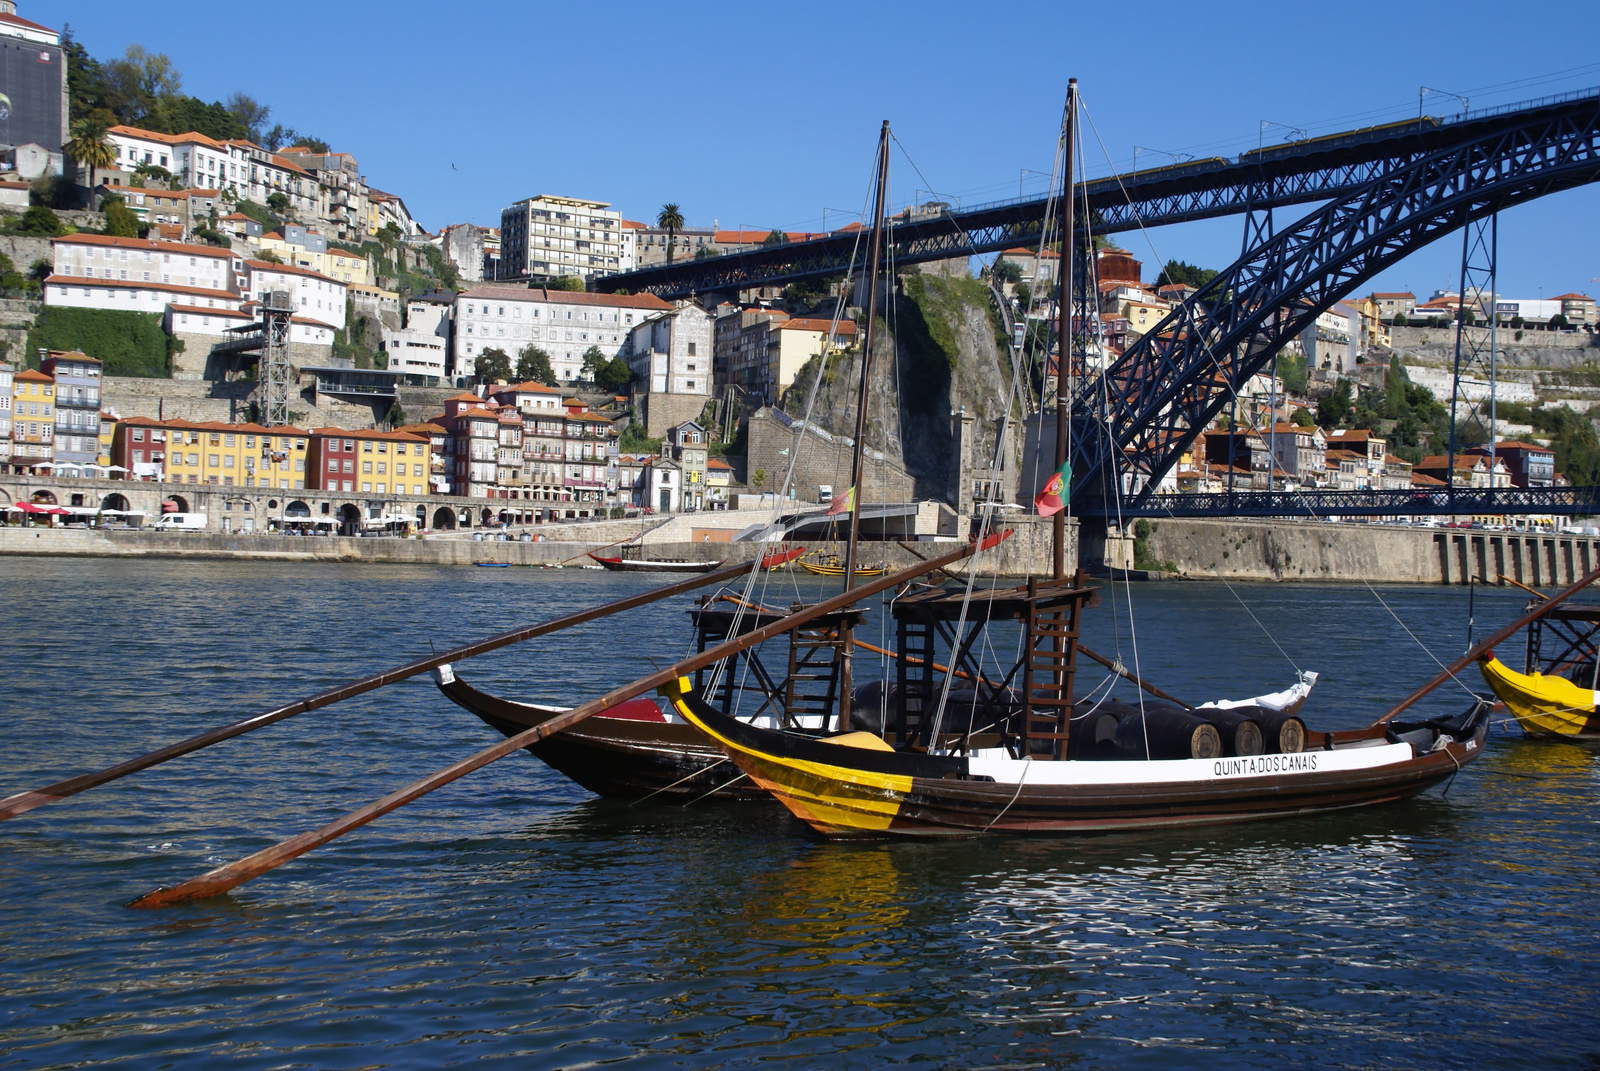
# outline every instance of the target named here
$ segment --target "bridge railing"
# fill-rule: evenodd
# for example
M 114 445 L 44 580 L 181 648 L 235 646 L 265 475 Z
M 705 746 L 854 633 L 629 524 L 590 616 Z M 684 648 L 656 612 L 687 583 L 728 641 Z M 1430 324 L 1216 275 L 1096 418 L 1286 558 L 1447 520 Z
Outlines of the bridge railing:
M 1077 511 L 1083 516 L 1136 518 L 1260 517 L 1316 519 L 1359 516 L 1382 517 L 1538 515 L 1600 515 L 1600 487 L 1553 487 L 1549 488 L 1477 488 L 1437 489 L 1269 491 L 1251 490 L 1154 495 L 1138 507 L 1118 511 L 1098 505 Z

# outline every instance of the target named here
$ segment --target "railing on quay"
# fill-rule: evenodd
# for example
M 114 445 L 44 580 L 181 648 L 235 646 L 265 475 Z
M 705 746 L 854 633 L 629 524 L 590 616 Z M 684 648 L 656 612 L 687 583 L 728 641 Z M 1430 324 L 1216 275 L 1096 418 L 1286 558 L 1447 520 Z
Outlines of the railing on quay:
M 1600 487 L 1588 487 L 1361 490 L 1265 491 L 1249 490 L 1155 495 L 1138 508 L 1118 510 L 1114 504 L 1079 510 L 1080 515 L 1107 519 L 1232 517 L 1320 519 L 1330 517 L 1409 517 L 1527 515 L 1531 514 L 1572 516 L 1600 514 Z

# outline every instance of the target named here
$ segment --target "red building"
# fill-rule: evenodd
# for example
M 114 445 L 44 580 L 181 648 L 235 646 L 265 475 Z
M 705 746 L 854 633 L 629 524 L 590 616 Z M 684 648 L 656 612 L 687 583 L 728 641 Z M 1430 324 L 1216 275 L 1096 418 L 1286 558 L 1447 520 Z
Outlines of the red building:
M 383 495 L 427 493 L 432 464 L 432 443 L 428 436 L 398 431 L 359 430 L 327 427 L 311 430 L 307 463 L 307 487 L 334 491 Z

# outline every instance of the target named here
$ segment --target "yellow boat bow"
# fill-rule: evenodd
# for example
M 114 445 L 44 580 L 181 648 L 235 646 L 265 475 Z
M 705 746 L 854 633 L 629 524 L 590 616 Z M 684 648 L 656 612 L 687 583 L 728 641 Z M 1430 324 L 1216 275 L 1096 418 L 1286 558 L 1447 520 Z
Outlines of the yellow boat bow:
M 1529 735 L 1548 737 L 1590 736 L 1600 734 L 1600 719 L 1596 719 L 1596 708 L 1600 693 L 1555 675 L 1519 673 L 1497 659 L 1491 652 L 1479 659 L 1480 669 L 1487 683 Z

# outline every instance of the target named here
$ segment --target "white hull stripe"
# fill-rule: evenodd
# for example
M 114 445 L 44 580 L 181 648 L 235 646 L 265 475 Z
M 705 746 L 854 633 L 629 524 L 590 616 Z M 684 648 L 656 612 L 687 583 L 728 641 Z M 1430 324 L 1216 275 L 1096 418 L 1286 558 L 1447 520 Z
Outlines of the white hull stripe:
M 1246 780 L 1267 776 L 1289 776 L 1351 771 L 1385 766 L 1412 760 L 1414 753 L 1410 743 L 1393 743 L 1379 746 L 1229 758 L 1143 761 L 1135 760 L 1019 760 L 997 756 L 975 756 L 969 759 L 969 774 L 992 777 L 996 783 L 1019 784 L 1025 775 L 1027 785 L 1107 785 L 1193 782 L 1205 783 L 1223 780 Z

